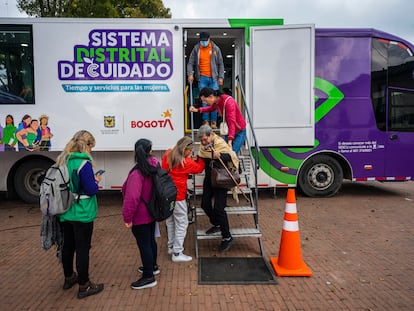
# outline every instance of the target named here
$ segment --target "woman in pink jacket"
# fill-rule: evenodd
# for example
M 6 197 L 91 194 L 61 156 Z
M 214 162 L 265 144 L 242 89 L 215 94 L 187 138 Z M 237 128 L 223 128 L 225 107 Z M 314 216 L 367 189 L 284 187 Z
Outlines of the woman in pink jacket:
M 155 172 L 158 162 L 157 158 L 151 155 L 152 151 L 152 142 L 146 139 L 139 139 L 135 145 L 135 160 L 136 164 L 129 174 L 122 188 L 123 198 L 123 204 L 122 211 L 124 223 L 127 228 L 132 228 L 132 232 L 136 240 L 141 257 L 143 266 L 138 269 L 142 273 L 142 277 L 131 284 L 131 289 L 141 289 L 155 286 L 157 283 L 153 274 L 159 274 L 157 262 L 157 246 L 155 238 L 155 230 L 156 222 L 149 213 L 144 201 L 149 203 L 152 192 L 152 180 L 151 173 Z
M 239 106 L 235 99 L 229 95 L 223 94 L 218 90 L 214 90 L 205 86 L 199 93 L 200 98 L 203 102 L 207 103 L 208 107 L 204 107 L 196 108 L 193 106 L 190 107 L 190 111 L 203 113 L 218 110 L 222 117 L 225 109 L 225 117 L 228 127 L 228 135 L 224 138 L 228 144 L 237 154 L 241 148 L 246 138 L 246 123 Z

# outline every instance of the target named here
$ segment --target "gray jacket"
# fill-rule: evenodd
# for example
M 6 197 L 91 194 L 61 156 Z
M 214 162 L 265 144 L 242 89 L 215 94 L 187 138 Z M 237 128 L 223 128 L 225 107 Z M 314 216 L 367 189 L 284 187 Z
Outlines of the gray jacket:
M 224 64 L 223 59 L 220 48 L 211 40 L 212 46 L 211 67 L 211 71 L 213 80 L 224 79 Z M 194 47 L 190 55 L 189 60 L 187 66 L 187 75 L 194 75 L 196 80 L 200 80 L 199 62 L 199 58 L 200 42 L 194 46 Z

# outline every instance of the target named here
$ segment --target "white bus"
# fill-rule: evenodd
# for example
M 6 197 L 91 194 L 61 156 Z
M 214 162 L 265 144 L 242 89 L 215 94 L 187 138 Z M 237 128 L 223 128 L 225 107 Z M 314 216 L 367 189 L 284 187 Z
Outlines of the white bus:
M 313 146 L 314 134 L 313 88 L 314 78 L 314 25 L 282 26 L 283 19 L 199 19 L 195 20 L 153 19 L 64 19 L 0 18 L 0 128 L 2 140 L 0 147 L 0 189 L 29 202 L 37 202 L 40 182 L 46 170 L 76 131 L 86 129 L 93 133 L 97 142 L 93 155 L 96 162 L 96 169 L 106 169 L 101 185 L 104 190 L 119 189 L 133 164 L 133 146 L 137 139 L 146 137 L 151 140 L 158 156 L 191 130 L 188 110 L 189 96 L 186 74 L 186 60 L 201 31 L 209 31 L 212 39 L 221 47 L 225 63 L 225 85 L 236 93 L 236 76 L 245 92 L 247 105 L 250 109 L 259 146 L 287 146 L 285 137 L 289 137 L 289 146 Z M 19 148 L 15 138 L 10 136 L 11 116 L 17 128 L 25 115 L 37 120 L 43 115 L 48 115 L 48 125 L 53 136 L 42 148 Z M 195 116 L 195 128 L 199 127 L 199 120 Z

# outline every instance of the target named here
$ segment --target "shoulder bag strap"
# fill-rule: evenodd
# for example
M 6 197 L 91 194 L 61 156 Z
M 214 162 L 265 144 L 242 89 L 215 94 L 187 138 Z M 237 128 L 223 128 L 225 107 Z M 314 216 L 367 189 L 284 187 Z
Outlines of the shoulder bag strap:
M 223 121 L 225 121 L 225 106 L 227 102 L 230 97 L 231 96 L 228 96 L 225 101 L 223 107 Z

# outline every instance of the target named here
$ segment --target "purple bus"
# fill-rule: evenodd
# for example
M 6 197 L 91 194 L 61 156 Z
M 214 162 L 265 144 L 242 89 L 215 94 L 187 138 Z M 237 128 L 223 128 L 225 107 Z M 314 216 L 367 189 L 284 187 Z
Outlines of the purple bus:
M 414 151 L 414 48 L 412 44 L 398 37 L 373 29 L 316 29 L 315 45 L 315 142 L 313 148 L 262 148 L 260 156 L 262 170 L 276 182 L 275 186 L 286 186 L 297 185 L 305 195 L 313 197 L 323 197 L 335 195 L 340 188 L 344 179 L 355 181 L 406 181 L 414 179 L 414 162 L 412 158 Z
M 413 44 L 386 33 L 371 29 L 314 29 L 314 25 L 284 25 L 282 19 L 200 19 L 196 20 L 144 19 L 135 20 L 107 19 L 18 19 L 0 18 L 0 189 L 29 202 L 37 202 L 40 183 L 45 173 L 76 129 L 88 128 L 93 132 L 97 142 L 94 155 L 97 167 L 107 170 L 101 185 L 104 190 L 120 189 L 130 169 L 134 142 L 137 137 L 146 137 L 154 141 L 154 149 L 159 156 L 182 136 L 191 132 L 186 96 L 181 90 L 186 89 L 185 57 L 199 40 L 199 31 L 209 31 L 223 52 L 227 86 L 235 91 L 237 100 L 241 101 L 235 79 L 240 76 L 241 86 L 246 88 L 253 119 L 249 124 L 254 128 L 260 148 L 260 168 L 256 180 L 259 187 L 299 186 L 307 196 L 332 196 L 338 191 L 344 179 L 353 180 L 404 181 L 414 179 L 414 162 L 408 157 L 414 147 L 414 75 Z M 47 150 L 40 149 L 42 139 L 23 139 L 31 130 L 16 134 L 21 119 L 27 115 L 39 120 L 45 113 L 54 138 L 45 138 Z M 139 37 L 151 52 L 137 64 L 134 46 L 141 43 Z M 17 149 L 19 136 L 23 142 L 21 148 Z M 51 40 L 56 48 L 50 49 Z

